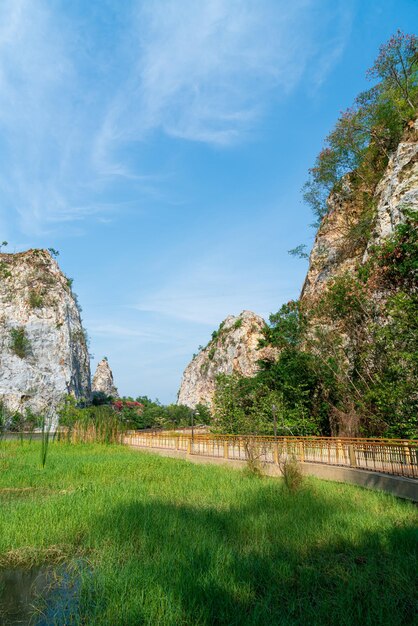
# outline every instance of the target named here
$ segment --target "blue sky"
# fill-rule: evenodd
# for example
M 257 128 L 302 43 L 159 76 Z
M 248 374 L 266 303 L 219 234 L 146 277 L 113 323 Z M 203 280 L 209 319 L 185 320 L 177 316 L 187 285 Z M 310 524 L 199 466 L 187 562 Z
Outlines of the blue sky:
M 73 279 L 91 342 L 92 368 L 104 354 L 109 358 L 121 394 L 154 396 L 165 402 L 174 401 L 183 370 L 200 344 L 206 344 L 212 331 L 227 316 L 249 308 L 265 317 L 291 298 L 298 296 L 306 270 L 306 262 L 290 257 L 286 251 L 300 243 L 313 244 L 312 218 L 299 193 L 307 172 L 340 111 L 350 105 L 358 92 L 367 87 L 365 72 L 377 54 L 378 48 L 397 28 L 413 33 L 418 23 L 418 2 L 411 0 L 127 0 L 2 0 L 0 7 L 0 240 L 7 239 L 9 253 L 37 246 L 58 248 L 60 266 Z

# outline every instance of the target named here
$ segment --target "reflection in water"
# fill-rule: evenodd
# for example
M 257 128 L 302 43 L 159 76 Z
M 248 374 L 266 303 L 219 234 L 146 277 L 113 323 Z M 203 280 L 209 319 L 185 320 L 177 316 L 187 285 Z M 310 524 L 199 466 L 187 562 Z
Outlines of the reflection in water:
M 55 568 L 49 567 L 36 567 L 29 569 L 20 568 L 0 570 L 0 626 L 12 626 L 33 624 L 37 626 L 64 625 L 72 622 L 71 618 L 76 613 L 78 596 L 80 585 L 80 578 L 74 576 L 74 571 L 70 572 L 68 567 L 62 565 Z
M 41 594 L 47 583 L 47 571 L 40 568 L 33 568 L 29 570 L 17 569 L 12 569 L 0 571 L 0 615 L 2 619 L 0 623 L 11 624 L 27 624 L 33 611 L 32 606 L 33 598 Z

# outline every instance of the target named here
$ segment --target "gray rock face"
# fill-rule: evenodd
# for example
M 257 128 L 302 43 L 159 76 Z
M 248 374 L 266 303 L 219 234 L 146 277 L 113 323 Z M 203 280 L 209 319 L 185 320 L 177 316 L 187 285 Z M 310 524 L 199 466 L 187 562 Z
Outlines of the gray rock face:
M 119 396 L 118 391 L 114 383 L 113 374 L 108 362 L 106 358 L 103 358 L 98 364 L 93 378 L 92 385 L 92 393 L 102 393 L 108 396 L 117 397 Z
M 404 220 L 405 209 L 418 211 L 418 118 L 410 127 L 405 134 L 397 149 L 390 159 L 384 175 L 378 185 L 375 194 L 378 201 L 376 224 L 369 245 L 381 243 L 385 238 L 391 234 L 396 226 Z
M 78 399 L 90 400 L 90 363 L 85 334 L 76 301 L 69 282 L 55 261 L 46 250 L 31 250 L 17 254 L 0 254 L 0 400 L 11 411 L 23 411 L 27 407 L 36 412 L 55 418 L 57 407 L 65 395 L 71 394 Z
M 364 253 L 364 248 L 359 249 L 355 248 L 349 249 L 346 245 L 346 237 L 352 226 L 357 220 L 359 210 L 355 203 L 349 200 L 349 186 L 347 182 L 347 196 L 332 193 L 328 200 L 328 214 L 324 217 L 318 230 L 315 239 L 310 255 L 308 270 L 302 290 L 301 299 L 307 299 L 320 295 L 330 280 L 348 271 L 352 270 L 361 259 Z
M 261 317 L 250 311 L 244 311 L 238 316 L 228 316 L 220 326 L 209 343 L 190 363 L 185 369 L 178 395 L 178 403 L 194 408 L 199 403 L 211 407 L 215 390 L 216 376 L 221 373 L 228 374 L 235 372 L 246 377 L 254 376 L 258 369 L 257 360 L 274 358 L 273 350 L 269 348 L 258 349 L 258 345 L 265 323 Z

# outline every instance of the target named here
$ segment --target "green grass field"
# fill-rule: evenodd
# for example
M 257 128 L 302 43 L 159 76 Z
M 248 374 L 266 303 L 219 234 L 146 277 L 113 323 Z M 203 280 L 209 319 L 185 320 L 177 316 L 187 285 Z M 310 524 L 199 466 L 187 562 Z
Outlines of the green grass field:
M 417 507 L 379 492 L 307 478 L 301 491 L 289 494 L 280 479 L 253 477 L 239 471 L 217 466 L 198 465 L 115 446 L 51 444 L 46 468 L 41 470 L 39 443 L 4 443 L 0 444 L 0 568 L 26 567 L 47 562 L 75 562 L 81 575 L 79 598 L 71 624 L 118 626 L 144 624 L 183 625 L 242 624 L 348 625 L 413 624 L 416 617 L 417 549 Z

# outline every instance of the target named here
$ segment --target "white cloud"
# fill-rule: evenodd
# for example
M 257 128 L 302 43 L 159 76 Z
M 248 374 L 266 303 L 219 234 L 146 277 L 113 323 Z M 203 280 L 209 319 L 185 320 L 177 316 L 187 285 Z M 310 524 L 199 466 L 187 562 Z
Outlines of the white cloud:
M 132 71 L 123 90 L 116 95 L 98 140 L 99 152 L 103 155 L 107 148 L 123 140 L 142 139 L 150 130 L 161 129 L 170 136 L 212 144 L 227 145 L 237 141 L 248 132 L 263 113 L 274 90 L 286 95 L 298 84 L 305 72 L 308 63 L 314 59 L 320 64 L 322 80 L 341 54 L 347 35 L 347 22 L 339 19 L 340 2 L 336 3 L 326 18 L 312 19 L 318 4 L 311 0 L 260 0 L 251 4 L 245 0 L 206 0 L 206 2 L 156 0 L 140 4 L 136 17 L 137 35 L 132 41 L 133 52 Z M 321 24 L 331 26 L 333 33 L 331 41 L 326 40 Z M 321 48 L 327 48 L 323 56 Z
M 278 276 L 277 271 L 259 276 L 257 268 L 227 268 L 225 259 L 212 257 L 194 263 L 193 268 L 184 267 L 169 277 L 160 288 L 138 300 L 135 306 L 136 310 L 162 315 L 184 321 L 215 327 L 229 314 L 238 314 L 246 308 L 266 316 L 277 306 L 277 302 L 284 301 L 293 295 L 294 287 L 284 275 Z
M 63 223 L 76 222 L 80 222 L 90 215 L 105 215 L 114 208 L 110 203 L 101 201 L 96 192 L 100 182 L 100 172 L 91 167 L 91 149 L 99 122 L 96 116 L 103 117 L 105 108 L 95 108 L 95 84 L 89 92 L 82 64 L 84 58 L 77 45 L 75 26 L 51 4 L 26 0 L 4 0 L 0 6 L 0 131 L 2 139 L 0 143 L 0 211 L 10 224 L 17 220 L 19 231 L 29 235 L 41 235 L 61 227 Z
M 119 325 L 112 322 L 100 321 L 88 322 L 88 327 L 90 332 L 95 335 L 103 335 L 107 337 L 118 338 L 124 338 L 128 339 L 133 338 L 138 338 L 146 341 L 159 342 L 164 343 L 167 339 L 167 335 L 163 336 L 160 332 L 154 331 L 148 331 L 132 327 Z
M 299 84 L 313 60 L 319 68 L 315 80 L 319 84 L 338 58 L 344 46 L 350 14 L 341 0 L 323 17 L 314 14 L 319 4 L 313 0 L 257 0 L 204 0 L 148 0 L 103 4 L 101 11 L 113 11 L 120 21 L 123 37 L 118 27 L 101 34 L 87 5 L 82 16 L 77 16 L 68 3 L 40 2 L 32 0 L 2 0 L 0 11 L 0 221 L 18 216 L 18 225 L 22 233 L 40 235 L 73 221 L 80 222 L 90 215 L 109 217 L 120 205 L 112 201 L 102 202 L 103 194 L 114 189 L 117 179 L 134 195 L 153 192 L 159 180 L 153 173 L 142 172 L 126 158 L 126 147 L 139 140 L 149 140 L 155 130 L 172 137 L 221 146 L 233 144 L 246 138 L 274 98 L 287 94 Z M 80 23 L 84 24 L 83 36 L 78 33 Z M 327 38 L 325 30 L 334 34 Z

